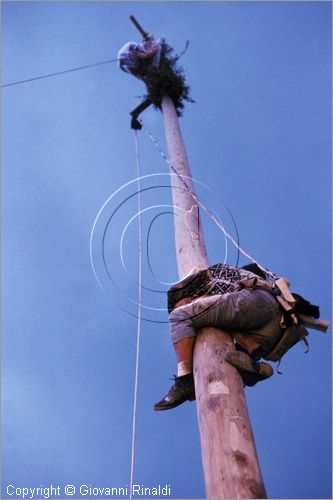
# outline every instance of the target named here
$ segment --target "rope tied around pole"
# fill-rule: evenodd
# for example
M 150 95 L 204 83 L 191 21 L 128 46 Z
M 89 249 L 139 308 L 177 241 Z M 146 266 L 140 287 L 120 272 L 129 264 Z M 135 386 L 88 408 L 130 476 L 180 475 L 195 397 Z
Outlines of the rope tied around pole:
M 138 232 L 139 242 L 138 275 L 138 320 L 137 325 L 136 348 L 135 375 L 133 408 L 132 427 L 131 461 L 130 472 L 130 486 L 129 499 L 132 499 L 133 491 L 134 472 L 135 460 L 136 429 L 137 404 L 138 394 L 139 365 L 140 359 L 141 324 L 142 300 L 142 232 L 141 209 L 141 182 L 140 178 L 141 174 L 139 155 L 138 138 L 137 130 L 135 133 L 135 145 L 136 165 L 137 175 L 138 197 Z
M 22 80 L 16 81 L 1 85 L 1 88 L 9 87 L 19 85 L 30 82 L 43 79 L 65 74 L 82 70 L 103 65 L 109 64 L 109 63 L 118 61 L 118 58 L 115 58 L 107 60 L 98 62 L 82 66 L 80 66 L 56 72 L 45 74 L 38 76 Z

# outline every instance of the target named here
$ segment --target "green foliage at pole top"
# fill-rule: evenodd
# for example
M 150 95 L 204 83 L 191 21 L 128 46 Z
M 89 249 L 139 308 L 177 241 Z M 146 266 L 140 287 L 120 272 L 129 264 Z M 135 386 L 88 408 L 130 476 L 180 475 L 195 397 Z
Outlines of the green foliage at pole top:
M 148 75 L 144 78 L 148 89 L 148 93 L 144 98 L 149 98 L 155 107 L 161 109 L 161 103 L 163 95 L 168 95 L 174 103 L 178 116 L 182 116 L 182 111 L 184 107 L 184 101 L 195 102 L 190 97 L 190 87 L 185 82 L 185 75 L 182 67 L 177 67 L 177 62 L 180 56 L 172 54 L 173 50 L 162 38 L 161 45 L 161 51 L 160 64 L 158 68 L 151 68 Z

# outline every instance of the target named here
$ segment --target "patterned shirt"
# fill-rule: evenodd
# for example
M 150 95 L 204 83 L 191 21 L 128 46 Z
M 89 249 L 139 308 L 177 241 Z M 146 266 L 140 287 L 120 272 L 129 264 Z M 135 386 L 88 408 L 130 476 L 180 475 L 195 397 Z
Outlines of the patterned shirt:
M 168 309 L 169 313 L 173 310 L 177 302 L 185 298 L 190 298 L 193 300 L 202 296 L 207 295 L 223 294 L 240 291 L 243 287 L 241 281 L 259 278 L 256 274 L 227 264 L 218 263 L 203 270 L 190 275 L 172 286 L 168 292 Z

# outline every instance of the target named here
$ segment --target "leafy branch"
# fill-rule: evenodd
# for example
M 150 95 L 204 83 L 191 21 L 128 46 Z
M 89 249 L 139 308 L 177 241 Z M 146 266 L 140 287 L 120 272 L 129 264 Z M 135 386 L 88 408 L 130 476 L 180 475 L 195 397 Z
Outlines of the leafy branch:
M 145 82 L 149 93 L 144 97 L 150 99 L 150 100 L 156 108 L 161 109 L 162 96 L 168 95 L 174 103 L 178 116 L 181 116 L 184 108 L 184 101 L 191 102 L 195 102 L 190 96 L 190 87 L 185 82 L 185 75 L 182 67 L 177 67 L 178 60 L 182 54 L 179 56 L 173 54 L 173 50 L 163 39 L 161 43 L 161 54 L 159 68 L 151 68 L 148 75 L 145 78 Z

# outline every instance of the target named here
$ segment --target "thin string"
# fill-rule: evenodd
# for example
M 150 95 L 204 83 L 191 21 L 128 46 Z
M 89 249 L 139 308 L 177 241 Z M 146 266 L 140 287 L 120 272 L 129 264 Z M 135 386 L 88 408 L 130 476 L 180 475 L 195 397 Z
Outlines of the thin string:
M 141 326 L 142 298 L 142 232 L 141 209 L 141 198 L 140 163 L 139 159 L 138 136 L 137 131 L 135 131 L 135 146 L 136 162 L 137 174 L 138 196 L 138 225 L 139 247 L 139 258 L 138 281 L 138 317 L 137 330 L 136 353 L 135 374 L 134 395 L 133 408 L 132 431 L 131 461 L 130 478 L 130 489 L 129 498 L 132 499 L 134 474 L 135 456 L 136 432 L 136 419 L 137 409 L 138 387 L 140 352 Z
M 141 120 L 139 120 L 142 126 L 152 141 L 164 160 L 170 168 L 178 177 L 181 180 L 196 202 L 207 214 L 209 218 L 213 221 L 224 234 L 232 243 L 242 255 L 257 265 L 258 267 L 272 278 L 277 280 L 278 276 L 263 266 L 257 261 L 248 253 L 244 251 L 231 235 L 227 232 L 224 226 L 210 211 L 187 186 L 181 175 L 177 171 L 170 162 L 166 155 L 162 150 L 157 140 L 144 124 Z
M 2 88 L 7 87 L 18 85 L 25 83 L 31 82 L 33 81 L 60 75 L 85 69 L 98 66 L 101 65 L 110 64 L 108 63 L 114 62 L 118 60 L 118 58 L 114 58 L 116 59 L 112 59 L 99 62 L 87 65 L 77 67 L 70 69 L 52 73 L 47 74 L 23 80 L 13 82 L 2 85 L 1 86 Z

